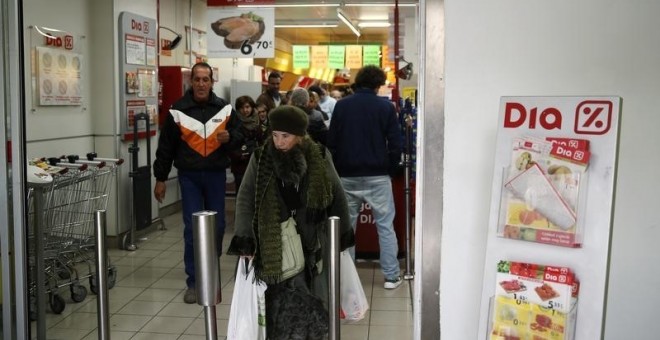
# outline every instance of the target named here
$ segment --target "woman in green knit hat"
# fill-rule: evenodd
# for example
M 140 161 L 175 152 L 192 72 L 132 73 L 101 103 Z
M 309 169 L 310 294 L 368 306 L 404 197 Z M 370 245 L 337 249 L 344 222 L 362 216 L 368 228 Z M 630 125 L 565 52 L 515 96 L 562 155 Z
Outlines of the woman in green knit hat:
M 329 245 L 327 234 L 327 220 L 329 216 L 338 216 L 340 220 L 340 251 L 355 245 L 354 232 L 350 225 L 346 198 L 329 152 L 321 145 L 314 142 L 306 133 L 308 122 L 306 113 L 295 106 L 283 105 L 270 112 L 268 118 L 273 136 L 251 156 L 236 202 L 235 233 L 227 254 L 254 257 L 255 277 L 267 284 L 266 297 L 266 327 L 268 340 L 311 339 L 323 339 L 328 332 L 327 287 Z M 296 229 L 301 239 L 304 257 L 304 268 L 292 277 L 284 278 L 282 268 L 282 247 L 281 224 L 291 218 L 295 221 Z

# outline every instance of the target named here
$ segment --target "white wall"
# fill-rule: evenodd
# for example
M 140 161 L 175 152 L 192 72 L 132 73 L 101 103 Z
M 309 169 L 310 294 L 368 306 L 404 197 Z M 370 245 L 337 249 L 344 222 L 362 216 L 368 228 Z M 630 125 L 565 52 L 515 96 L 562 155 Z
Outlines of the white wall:
M 618 175 L 612 236 L 610 276 L 604 339 L 658 339 L 660 324 L 656 320 L 655 306 L 660 297 L 657 288 L 660 283 L 660 273 L 657 269 L 660 254 L 655 243 L 660 237 L 660 225 L 654 215 L 660 201 L 655 197 L 660 188 L 656 173 L 660 155 L 655 146 L 660 145 L 658 108 L 660 103 L 660 48 L 658 42 L 660 3 L 655 1 L 624 2 L 609 0 L 587 0 L 567 2 L 551 2 L 467 0 L 446 0 L 446 128 L 444 176 L 445 190 L 442 249 L 441 304 L 441 332 L 444 339 L 476 339 L 485 249 L 499 100 L 501 96 L 548 95 L 617 95 L 623 98 L 619 153 Z M 598 316 L 580 315 L 578 320 Z

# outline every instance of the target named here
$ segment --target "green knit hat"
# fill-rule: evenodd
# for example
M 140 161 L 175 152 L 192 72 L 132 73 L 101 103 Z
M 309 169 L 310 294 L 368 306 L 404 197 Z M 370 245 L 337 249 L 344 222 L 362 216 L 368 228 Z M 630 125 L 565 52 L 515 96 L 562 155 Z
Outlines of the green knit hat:
M 306 113 L 301 109 L 297 107 L 288 105 L 281 105 L 270 112 L 268 116 L 270 127 L 272 131 L 280 131 L 290 133 L 299 136 L 303 136 L 306 134 L 308 123 L 308 118 Z

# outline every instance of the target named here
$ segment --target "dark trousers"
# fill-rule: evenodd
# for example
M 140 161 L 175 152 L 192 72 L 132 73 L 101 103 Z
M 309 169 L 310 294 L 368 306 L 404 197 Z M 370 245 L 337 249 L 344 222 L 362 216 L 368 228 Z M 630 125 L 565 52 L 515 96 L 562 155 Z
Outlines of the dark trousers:
M 188 288 L 195 288 L 195 269 L 193 235 L 192 214 L 199 211 L 208 210 L 217 212 L 215 217 L 216 225 L 217 246 L 218 256 L 220 256 L 222 251 L 222 244 L 225 228 L 225 201 L 226 173 L 224 170 L 215 172 L 193 171 L 179 171 L 178 177 L 181 190 L 182 200 L 182 212 L 184 224 L 184 257 L 185 271 L 188 276 L 186 282 Z

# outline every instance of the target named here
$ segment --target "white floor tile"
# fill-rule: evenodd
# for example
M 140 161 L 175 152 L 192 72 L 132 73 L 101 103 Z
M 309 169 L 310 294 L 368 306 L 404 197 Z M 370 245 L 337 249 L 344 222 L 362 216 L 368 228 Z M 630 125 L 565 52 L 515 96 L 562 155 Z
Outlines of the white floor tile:
M 152 340 L 191 340 L 196 339 L 205 340 L 204 311 L 200 305 L 183 303 L 186 275 L 184 270 L 181 214 L 176 214 L 165 218 L 167 230 L 155 230 L 138 243 L 138 249 L 133 252 L 111 248 L 109 254 L 117 271 L 116 285 L 109 292 L 112 339 Z M 355 264 L 370 305 L 370 310 L 362 321 L 348 323 L 342 322 L 342 340 L 412 339 L 412 312 L 410 288 L 408 280 L 396 290 L 385 290 L 378 261 L 359 261 Z M 60 294 L 67 302 L 64 312 L 60 315 L 47 312 L 48 339 L 79 339 L 88 340 L 97 339 L 96 296 L 90 292 L 87 298 L 79 303 L 72 303 L 67 288 L 62 288 Z M 220 259 L 222 295 L 224 300 L 216 307 L 218 338 L 225 340 L 234 283 L 236 256 L 221 255 Z M 224 241 L 225 251 L 233 234 L 233 229 L 228 226 Z M 88 282 L 85 278 L 82 283 L 88 286 Z M 85 267 L 80 272 L 90 271 Z M 31 326 L 36 329 L 34 321 Z
M 200 306 L 196 304 L 188 304 L 181 302 L 175 302 L 170 303 L 158 313 L 158 316 L 179 317 L 185 317 L 196 318 L 200 316 L 203 312 L 204 307 Z
M 174 317 L 156 316 L 151 320 L 140 330 L 144 332 L 174 334 L 182 334 L 195 319 L 194 318 Z
M 132 315 L 121 315 L 115 314 L 110 317 L 109 321 L 111 329 L 117 331 L 130 331 L 135 332 L 139 331 L 143 326 L 153 318 L 152 316 Z
M 167 302 L 139 301 L 130 301 L 122 308 L 116 314 L 141 315 L 148 315 L 152 316 L 158 313 L 166 306 Z
M 175 289 L 153 288 L 147 288 L 139 295 L 134 299 L 141 301 L 149 301 L 168 302 L 172 301 L 181 291 L 181 289 Z

